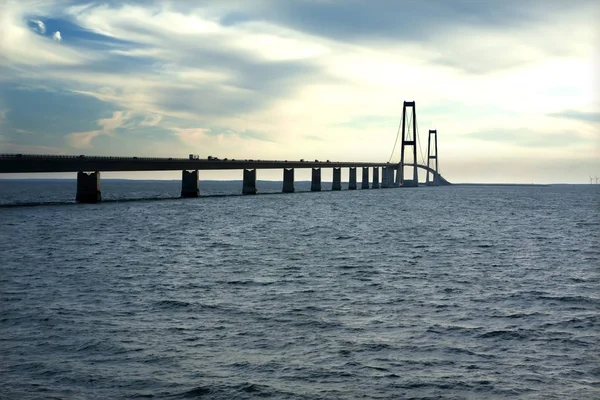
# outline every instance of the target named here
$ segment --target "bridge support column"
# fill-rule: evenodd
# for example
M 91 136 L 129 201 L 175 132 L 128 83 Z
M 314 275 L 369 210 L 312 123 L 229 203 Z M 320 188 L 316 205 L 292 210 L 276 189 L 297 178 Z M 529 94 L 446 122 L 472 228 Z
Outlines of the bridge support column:
M 80 170 L 77 175 L 77 186 L 76 201 L 79 203 L 96 203 L 101 201 L 100 180 L 100 172 L 96 171 L 97 172 L 86 173 Z
M 341 190 L 341 169 L 338 167 L 334 167 L 333 170 L 333 176 L 332 189 L 333 191 L 337 191 Z
M 369 189 L 369 168 L 367 167 L 363 167 L 362 170 L 362 180 L 361 189 Z
M 356 167 L 350 167 L 349 170 L 349 179 L 348 190 L 356 190 L 357 188 L 356 169 Z
M 243 176 L 243 188 L 242 193 L 245 195 L 252 195 L 257 193 L 256 184 L 256 169 L 244 169 Z
M 397 185 L 405 187 L 414 187 L 418 186 L 417 147 L 418 140 L 417 133 L 416 106 L 414 101 L 405 101 L 403 105 L 402 122 L 401 158 L 398 172 Z M 412 180 L 405 180 L 405 167 L 412 167 L 413 171 Z M 407 162 L 407 158 L 405 152 L 405 148 L 412 146 L 412 162 Z M 411 111 L 407 109 L 411 107 Z
M 377 167 L 373 167 L 373 174 L 372 187 L 373 189 L 377 189 L 380 187 L 379 176 L 379 168 Z
M 435 166 L 434 171 L 436 172 L 431 172 L 433 180 L 430 180 L 430 170 L 427 170 L 426 181 L 426 186 L 439 186 L 439 173 L 438 175 L 439 166 L 438 161 L 437 130 L 429 130 L 428 143 L 428 148 L 427 152 L 428 154 L 427 165 L 428 169 L 433 167 L 433 163 L 435 160 Z M 432 138 L 433 136 L 434 143 L 432 147 Z
M 198 170 L 188 171 L 183 169 L 182 174 L 182 180 L 181 197 L 188 198 L 195 197 L 199 197 L 198 174 Z
M 319 168 L 312 168 L 312 176 L 311 187 L 311 191 L 321 191 L 321 169 Z
M 382 167 L 382 180 L 381 187 L 384 188 L 390 188 L 389 173 L 388 171 L 389 167 Z
M 413 179 L 404 179 L 401 185 L 400 183 L 400 179 L 399 179 L 402 169 L 399 168 L 397 172 L 398 172 L 398 177 L 396 180 L 396 184 L 398 188 L 399 186 L 406 187 L 418 187 L 418 178 L 417 176 L 417 180 L 415 180 L 413 175 Z
M 285 193 L 294 193 L 295 191 L 294 180 L 294 170 L 293 168 L 289 169 L 285 168 L 283 170 L 283 185 L 282 192 Z

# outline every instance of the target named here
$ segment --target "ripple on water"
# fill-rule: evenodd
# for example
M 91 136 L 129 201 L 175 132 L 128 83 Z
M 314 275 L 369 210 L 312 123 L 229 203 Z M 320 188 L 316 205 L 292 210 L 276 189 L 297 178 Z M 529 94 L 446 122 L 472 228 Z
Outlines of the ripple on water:
M 230 197 L 132 202 L 110 202 L 97 206 L 0 207 L 0 300 L 3 308 L 0 318 L 0 398 L 201 398 L 220 399 L 270 397 L 279 399 L 366 398 L 494 398 L 579 399 L 600 397 L 600 373 L 596 351 L 600 338 L 598 258 L 600 237 L 597 225 L 599 192 L 583 187 L 442 187 L 413 190 L 394 190 L 308 193 L 289 196 Z M 143 183 L 135 188 L 142 197 L 177 195 L 179 183 Z M 44 201 L 61 201 L 72 196 L 70 183 Z M 108 182 L 114 198 L 128 186 Z

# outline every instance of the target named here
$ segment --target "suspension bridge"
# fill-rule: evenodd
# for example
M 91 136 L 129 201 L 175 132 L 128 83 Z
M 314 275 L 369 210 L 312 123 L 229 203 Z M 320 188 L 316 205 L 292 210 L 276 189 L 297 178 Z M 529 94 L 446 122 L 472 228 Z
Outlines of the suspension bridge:
M 200 193 L 199 182 L 199 170 L 243 170 L 242 194 L 256 194 L 256 172 L 261 169 L 283 169 L 282 193 L 291 193 L 295 191 L 294 178 L 295 169 L 311 169 L 311 191 L 321 191 L 322 168 L 333 170 L 332 190 L 342 190 L 341 179 L 341 168 L 349 168 L 348 190 L 411 187 L 419 187 L 419 169 L 426 173 L 425 186 L 437 186 L 450 184 L 440 173 L 438 161 L 437 130 L 428 130 L 427 164 L 420 150 L 422 163 L 418 163 L 417 146 L 420 149 L 416 116 L 416 106 L 414 101 L 405 101 L 403 105 L 402 117 L 392 152 L 387 162 L 363 162 L 284 160 L 220 159 L 211 157 L 203 159 L 192 156 L 185 158 L 113 157 L 108 156 L 9 154 L 0 154 L 0 173 L 46 173 L 73 172 L 77 173 L 77 185 L 76 200 L 81 203 L 101 202 L 100 173 L 112 171 L 151 171 L 182 170 L 181 197 L 198 197 Z M 391 161 L 400 138 L 401 148 L 400 163 Z M 362 179 L 359 186 L 357 182 L 357 169 L 362 169 Z

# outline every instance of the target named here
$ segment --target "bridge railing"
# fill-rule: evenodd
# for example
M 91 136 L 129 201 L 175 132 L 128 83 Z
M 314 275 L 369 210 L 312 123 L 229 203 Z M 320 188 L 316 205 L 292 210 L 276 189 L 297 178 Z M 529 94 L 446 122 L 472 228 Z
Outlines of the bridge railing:
M 59 155 L 37 154 L 28 154 L 0 153 L 0 158 L 34 158 L 41 159 L 39 158 L 52 159 L 80 159 L 103 160 L 132 160 L 155 161 L 184 160 L 188 160 L 188 158 L 176 158 L 154 157 L 147 157 L 125 156 L 95 156 L 79 155 L 81 156 L 73 155 Z
M 74 160 L 76 159 L 98 161 L 105 160 L 115 160 L 130 161 L 134 160 L 147 161 L 207 161 L 221 162 L 225 161 L 230 162 L 281 162 L 281 160 L 242 159 L 224 158 L 214 158 L 194 159 L 174 157 L 148 157 L 126 156 L 104 156 L 82 155 L 68 155 L 32 154 L 28 154 L 0 153 L 0 158 L 20 158 L 51 159 L 69 159 Z M 313 163 L 311 160 L 290 160 L 289 162 Z M 335 164 L 335 161 L 321 161 L 315 160 L 315 162 L 327 163 Z M 283 161 L 288 163 L 288 160 Z M 388 161 L 386 164 L 390 164 Z

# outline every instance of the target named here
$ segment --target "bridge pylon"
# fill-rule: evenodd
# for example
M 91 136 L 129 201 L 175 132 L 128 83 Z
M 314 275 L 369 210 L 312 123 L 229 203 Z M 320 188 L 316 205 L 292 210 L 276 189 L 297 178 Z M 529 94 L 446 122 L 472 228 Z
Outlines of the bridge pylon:
M 427 149 L 428 156 L 427 163 L 427 167 L 435 170 L 435 174 L 429 170 L 427 170 L 426 186 L 436 186 L 440 184 L 439 179 L 439 164 L 438 159 L 437 134 L 437 130 L 429 130 L 428 141 L 428 151 Z M 434 143 L 432 147 L 432 137 L 434 138 Z M 431 166 L 435 160 L 435 167 Z M 432 175 L 432 179 L 430 179 L 430 174 Z M 433 154 L 431 153 L 433 149 Z
M 416 106 L 414 101 L 404 101 L 403 105 L 402 120 L 402 131 L 401 154 L 401 158 L 396 179 L 396 186 L 411 187 L 418 187 L 418 174 L 417 167 L 418 163 L 417 156 L 417 134 L 416 111 Z M 405 148 L 411 146 L 412 147 L 413 162 L 409 164 L 406 163 L 406 155 Z M 412 167 L 413 171 L 412 179 L 405 179 L 404 171 L 406 167 Z

